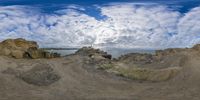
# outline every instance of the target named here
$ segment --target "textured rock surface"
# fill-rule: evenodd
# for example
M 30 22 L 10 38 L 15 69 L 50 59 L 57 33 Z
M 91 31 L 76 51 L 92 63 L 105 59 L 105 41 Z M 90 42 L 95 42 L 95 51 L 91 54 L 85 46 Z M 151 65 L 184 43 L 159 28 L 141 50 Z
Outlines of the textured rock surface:
M 60 77 L 54 70 L 50 65 L 46 64 L 39 64 L 35 66 L 31 69 L 25 72 L 23 72 L 17 77 L 28 83 L 29 84 L 31 84 L 39 86 L 46 86 L 50 85 L 55 82 L 59 80 L 60 78 Z
M 151 54 L 143 54 L 135 53 L 131 53 L 129 54 L 123 55 L 118 58 L 117 60 L 121 62 L 128 63 L 139 63 L 144 64 L 151 63 L 153 60 L 153 55 Z
M 97 68 L 102 69 L 103 69 L 108 72 L 114 73 L 121 76 L 136 80 L 149 81 L 157 81 L 155 82 L 165 81 L 173 78 L 181 72 L 183 66 L 187 60 L 188 59 L 186 55 L 192 53 L 196 53 L 194 52 L 198 51 L 198 45 L 196 45 L 195 48 L 189 48 L 191 49 L 185 48 L 181 49 L 181 48 L 168 49 L 164 50 L 158 50 L 154 53 L 156 54 L 146 54 L 132 53 L 124 55 L 123 55 L 117 59 L 115 59 L 113 63 L 108 63 L 105 61 L 102 62 L 104 63 L 99 64 Z M 197 51 L 192 51 L 195 50 Z
M 96 49 L 89 47 L 84 47 L 80 49 L 79 49 L 75 54 L 83 56 L 87 56 L 91 57 L 96 56 L 101 56 L 108 59 L 112 59 L 112 56 L 110 54 L 106 54 L 108 53 L 100 50 L 101 49 Z
M 16 58 L 50 58 L 59 57 L 60 55 L 58 54 L 50 53 L 39 49 L 39 47 L 36 42 L 32 41 L 28 41 L 24 39 L 20 38 L 16 39 L 9 39 L 5 40 L 0 43 L 0 55 L 8 56 Z

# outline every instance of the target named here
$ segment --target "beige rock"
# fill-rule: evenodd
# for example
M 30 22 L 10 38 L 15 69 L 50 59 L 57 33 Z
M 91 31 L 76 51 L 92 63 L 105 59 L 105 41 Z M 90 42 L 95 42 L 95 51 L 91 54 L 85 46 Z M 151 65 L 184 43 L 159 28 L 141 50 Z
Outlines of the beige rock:
M 12 53 L 11 52 L 9 49 L 5 48 L 1 49 L 1 50 L 0 54 L 3 55 L 8 56 Z
M 40 49 L 39 48 L 39 47 L 36 42 L 32 41 L 28 41 L 24 39 L 20 38 L 16 39 L 10 39 L 4 40 L 4 41 L 0 43 L 0 55 L 11 56 L 9 57 L 20 58 L 28 58 L 26 57 L 35 59 L 38 58 L 53 58 L 58 57 L 61 55 L 54 53 L 52 54 Z
M 25 52 L 23 51 L 17 50 L 13 50 L 12 49 L 11 54 L 13 57 L 18 59 L 23 58 L 23 56 Z

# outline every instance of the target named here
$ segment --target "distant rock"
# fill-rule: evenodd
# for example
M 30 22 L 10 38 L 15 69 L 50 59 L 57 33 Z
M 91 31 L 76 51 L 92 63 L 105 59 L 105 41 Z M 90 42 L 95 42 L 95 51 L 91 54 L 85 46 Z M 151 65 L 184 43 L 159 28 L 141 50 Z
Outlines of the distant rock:
M 107 53 L 107 52 L 102 51 L 99 49 L 95 49 L 91 47 L 84 47 L 80 49 L 76 52 L 75 53 L 75 54 L 83 56 L 90 56 L 88 57 L 100 56 L 104 58 L 111 59 L 112 59 L 112 55 L 108 54 Z
M 192 49 L 195 50 L 196 50 L 200 51 L 200 44 L 197 44 L 193 46 Z
M 117 60 L 123 62 L 127 63 L 134 62 L 141 63 L 145 64 L 150 63 L 153 61 L 153 55 L 151 54 L 145 54 L 135 53 L 131 53 L 129 54 L 123 55 L 118 58 Z
M 141 64 L 149 64 L 155 62 L 157 62 L 167 57 L 167 56 L 174 55 L 181 52 L 186 50 L 187 49 L 174 48 L 173 49 L 157 50 L 156 49 L 155 54 L 147 54 L 135 53 L 131 53 L 120 56 L 117 60 L 116 58 L 117 61 L 125 63 L 129 63 L 130 65 L 130 63 Z
M 28 41 L 24 39 L 20 38 L 16 39 L 9 39 L 5 40 L 0 43 L 0 55 L 8 56 L 16 58 L 33 58 L 31 59 L 40 58 L 52 58 L 59 57 L 60 55 L 56 53 L 50 53 L 40 49 L 39 48 L 38 44 L 34 41 Z
M 169 48 L 171 49 L 160 50 L 156 50 L 154 58 L 155 57 L 158 59 L 160 59 L 166 56 L 173 55 L 181 52 L 186 50 L 187 49 L 179 48 Z

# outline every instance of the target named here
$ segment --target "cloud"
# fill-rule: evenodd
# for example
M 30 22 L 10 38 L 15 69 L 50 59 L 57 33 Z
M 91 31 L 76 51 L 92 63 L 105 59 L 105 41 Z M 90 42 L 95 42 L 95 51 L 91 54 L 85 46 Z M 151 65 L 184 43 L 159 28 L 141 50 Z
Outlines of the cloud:
M 101 15 L 107 18 L 100 20 L 95 19 L 95 17 L 87 15 L 87 14 L 81 11 L 88 9 L 77 5 L 70 5 L 67 7 L 50 14 L 40 12 L 39 8 L 33 11 L 33 7 L 21 6 L 0 6 L 0 41 L 9 38 L 17 38 L 19 37 L 37 41 L 39 42 L 40 46 L 45 47 L 65 47 L 70 46 L 97 45 L 113 46 L 122 47 L 145 48 L 158 48 L 177 47 L 181 47 L 190 46 L 196 43 L 200 43 L 200 39 L 199 31 L 200 33 L 200 28 L 198 28 L 200 21 L 200 17 L 198 16 L 200 13 L 200 8 L 196 7 L 184 15 L 177 11 L 166 6 L 155 4 L 148 5 L 132 4 L 124 3 L 126 4 L 115 4 L 96 6 L 101 11 Z
M 178 20 L 180 17 L 180 13 L 175 11 L 173 11 L 164 6 L 158 6 L 160 5 L 154 6 L 137 6 L 129 4 L 123 5 L 116 5 L 112 6 L 102 7 L 102 14 L 106 15 L 108 18 L 105 22 L 112 26 L 115 31 L 113 35 L 107 40 L 115 39 L 112 41 L 118 44 L 141 47 L 152 47 L 161 46 L 159 47 L 165 46 L 171 36 L 170 34 L 174 34 L 177 33 L 177 28 L 176 28 Z
M 33 14 L 32 12 L 26 12 L 26 9 L 22 9 L 21 6 L 13 6 L 11 7 L 1 7 L 0 10 L 1 21 L 0 26 L 0 35 L 1 35 L 0 39 L 2 40 L 8 38 L 16 38 L 20 37 L 29 39 L 34 40 L 39 42 L 41 46 L 48 46 L 46 47 L 53 46 L 74 46 L 78 45 L 91 44 L 94 38 L 91 32 L 91 28 L 98 23 L 97 22 L 93 17 L 90 17 L 84 14 L 81 14 L 71 9 L 65 10 L 66 13 L 61 15 L 52 14 L 50 15 L 45 15 L 38 12 L 37 14 Z M 15 8 L 17 9 L 12 9 Z
M 173 35 L 175 36 L 171 39 L 171 45 L 173 44 L 175 46 L 185 47 L 186 46 L 190 47 L 195 44 L 200 43 L 200 27 L 199 29 L 200 23 L 200 7 L 195 7 L 197 8 L 194 8 L 190 11 L 188 13 L 184 14 L 182 18 L 179 19 L 179 23 L 177 25 L 177 31 L 178 29 L 177 35 Z

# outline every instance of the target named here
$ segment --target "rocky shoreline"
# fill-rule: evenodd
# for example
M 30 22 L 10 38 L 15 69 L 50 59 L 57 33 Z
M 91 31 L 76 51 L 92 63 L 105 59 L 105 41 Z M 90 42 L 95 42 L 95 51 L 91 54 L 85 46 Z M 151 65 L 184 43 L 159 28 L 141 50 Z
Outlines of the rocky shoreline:
M 116 59 L 112 59 L 112 55 L 100 50 L 89 47 L 84 47 L 80 49 L 73 54 L 63 57 L 56 53 L 50 53 L 40 49 L 36 42 L 23 39 L 9 39 L 0 43 L 0 64 L 2 65 L 0 68 L 0 98 L 4 98 L 1 100 L 26 100 L 28 97 L 31 100 L 45 100 L 43 99 L 52 100 L 66 100 L 66 98 L 70 100 L 106 100 L 104 99 L 114 100 L 118 99 L 123 100 L 137 99 L 144 100 L 153 100 L 157 99 L 160 100 L 164 98 L 164 100 L 186 100 L 190 99 L 195 100 L 190 94 L 192 93 L 196 94 L 200 93 L 200 89 L 198 85 L 200 78 L 198 77 L 200 70 L 199 64 L 200 56 L 200 45 L 198 44 L 191 48 L 182 49 L 178 48 L 162 50 L 158 50 L 153 54 L 146 54 L 132 53 L 124 55 Z M 180 89 L 183 89 L 185 96 L 181 95 Z M 35 92 L 40 92 L 40 95 L 39 95 Z M 22 90 L 18 90 L 20 86 Z M 200 98 L 198 94 L 196 98 Z M 9 96 L 4 94 L 10 94 Z M 152 94 L 150 96 L 146 94 Z M 141 95 L 141 90 L 143 91 Z

